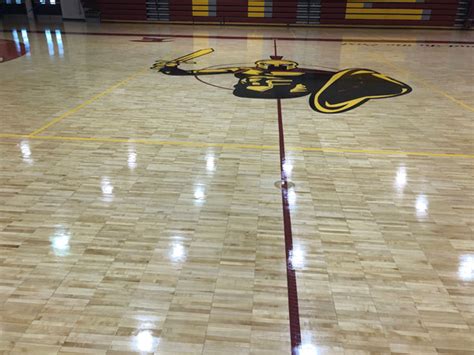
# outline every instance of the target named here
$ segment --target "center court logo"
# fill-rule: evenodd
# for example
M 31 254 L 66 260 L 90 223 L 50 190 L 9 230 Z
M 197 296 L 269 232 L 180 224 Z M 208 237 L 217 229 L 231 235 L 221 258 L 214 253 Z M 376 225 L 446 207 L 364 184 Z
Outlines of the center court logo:
M 296 62 L 289 60 L 284 60 L 282 56 L 270 56 L 270 59 L 256 61 L 254 66 L 242 67 L 216 67 L 193 70 L 185 70 L 179 67 L 181 63 L 186 63 L 196 58 L 212 53 L 215 49 L 209 48 L 200 50 L 172 60 L 157 60 L 152 68 L 166 75 L 179 76 L 202 76 L 232 74 L 239 80 L 233 90 L 233 94 L 238 97 L 260 99 L 284 99 L 295 98 L 310 95 L 309 104 L 312 109 L 318 112 L 329 114 L 345 112 L 353 109 L 372 99 L 379 99 L 400 96 L 413 91 L 408 85 L 397 80 L 369 69 L 347 69 L 336 72 L 315 69 L 299 68 Z

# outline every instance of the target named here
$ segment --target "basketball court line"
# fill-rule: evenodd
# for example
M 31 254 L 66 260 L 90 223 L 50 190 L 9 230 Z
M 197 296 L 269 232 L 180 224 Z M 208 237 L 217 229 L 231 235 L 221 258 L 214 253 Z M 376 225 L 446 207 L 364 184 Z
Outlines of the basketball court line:
M 67 136 L 33 136 L 26 134 L 18 134 L 0 133 L 0 138 L 20 139 L 72 142 L 76 141 L 81 142 L 126 144 L 128 143 L 148 145 L 175 146 L 202 148 L 210 148 L 215 147 L 219 148 L 236 149 L 273 150 L 278 151 L 279 147 L 275 145 L 259 145 L 247 144 L 225 143 L 215 143 L 188 141 L 175 141 L 123 138 L 91 137 Z M 440 157 L 445 158 L 463 158 L 474 159 L 474 154 L 450 153 L 415 152 L 396 150 L 382 150 L 360 149 L 332 148 L 306 147 L 288 146 L 285 151 L 302 152 L 315 152 L 339 154 L 360 154 L 373 155 L 396 156 Z
M 474 107 L 471 106 L 447 93 L 436 86 L 428 82 L 427 81 L 416 76 L 410 71 L 399 66 L 395 64 L 384 56 L 379 54 L 373 53 L 374 56 L 381 62 L 393 68 L 398 71 L 403 73 L 409 76 L 412 81 L 418 82 L 432 91 L 437 93 L 445 97 L 451 101 L 469 111 L 474 112 Z
M 126 84 L 130 81 L 134 79 L 138 76 L 145 72 L 149 68 L 145 68 L 135 72 L 131 75 L 115 84 L 110 86 L 103 91 L 99 93 L 78 105 L 67 111 L 61 115 L 53 119 L 44 125 L 29 134 L 30 137 L 35 136 L 54 125 L 60 122 L 64 119 L 68 117 L 101 98 L 109 94 L 114 90 Z
M 141 37 L 157 37 L 180 38 L 218 39 L 239 40 L 267 40 L 272 41 L 275 39 L 281 41 L 299 41 L 322 42 L 342 42 L 365 43 L 401 43 L 424 44 L 453 44 L 470 45 L 474 44 L 474 41 L 460 41 L 438 40 L 424 40 L 390 39 L 377 39 L 337 38 L 330 38 L 314 37 L 310 38 L 300 37 L 276 37 L 272 36 L 268 37 L 264 36 L 260 37 L 256 36 L 233 36 L 211 35 L 175 34 L 159 33 L 139 33 L 117 32 L 91 32 L 69 31 L 60 30 L 62 34 L 71 35 L 107 36 Z M 44 33 L 44 31 L 38 30 L 27 30 L 28 33 Z M 3 29 L 2 32 L 11 32 L 11 29 Z
M 281 99 L 277 98 L 277 114 L 279 138 L 279 146 L 280 168 L 281 183 L 280 187 L 281 191 L 282 207 L 285 247 L 287 283 L 288 303 L 291 349 L 291 353 L 297 355 L 300 353 L 301 341 L 301 334 L 298 295 L 296 275 L 296 271 L 293 265 L 293 238 L 291 220 L 291 215 L 288 198 L 289 188 L 288 180 L 285 168 L 286 159 L 284 135 L 284 127 L 281 103 Z M 278 56 L 277 47 L 277 41 L 274 39 L 274 56 Z

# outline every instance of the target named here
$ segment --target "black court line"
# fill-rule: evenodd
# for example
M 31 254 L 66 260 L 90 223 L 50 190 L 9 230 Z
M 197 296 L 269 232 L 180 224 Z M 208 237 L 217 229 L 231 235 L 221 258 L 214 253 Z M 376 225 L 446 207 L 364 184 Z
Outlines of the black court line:
M 345 39 L 337 38 L 326 38 L 282 37 L 234 36 L 204 35 L 183 34 L 149 33 L 134 33 L 112 32 L 90 32 L 68 31 L 61 30 L 61 34 L 72 35 L 108 36 L 144 37 L 154 37 L 177 38 L 193 38 L 216 39 L 243 40 L 263 40 L 296 41 L 319 42 L 340 42 L 363 43 L 401 43 L 424 44 L 474 44 L 474 41 L 458 41 L 436 40 L 418 40 L 396 39 L 363 39 L 349 38 Z M 30 33 L 44 33 L 44 31 L 36 30 L 26 30 Z M 14 28 L 10 29 L 3 29 L 2 32 L 11 32 Z
M 293 246 L 293 242 L 290 209 L 288 199 L 288 179 L 284 167 L 286 160 L 284 136 L 284 130 L 281 104 L 281 100 L 277 99 L 278 128 L 279 134 L 280 171 L 281 179 L 281 187 L 282 207 L 285 242 L 286 269 L 287 277 L 288 304 L 289 312 L 289 318 L 291 345 L 291 351 L 293 355 L 299 354 L 299 349 L 301 345 L 301 335 L 299 310 L 296 275 L 295 269 L 292 264 Z M 278 57 L 277 50 L 276 40 L 274 40 L 274 56 Z

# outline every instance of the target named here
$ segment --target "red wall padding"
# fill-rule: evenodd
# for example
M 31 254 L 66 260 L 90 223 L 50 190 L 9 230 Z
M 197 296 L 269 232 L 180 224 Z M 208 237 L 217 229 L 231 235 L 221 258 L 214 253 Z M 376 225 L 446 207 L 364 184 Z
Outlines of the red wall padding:
M 146 0 L 97 0 L 98 9 L 101 13 L 101 18 L 107 20 L 147 20 L 146 9 Z

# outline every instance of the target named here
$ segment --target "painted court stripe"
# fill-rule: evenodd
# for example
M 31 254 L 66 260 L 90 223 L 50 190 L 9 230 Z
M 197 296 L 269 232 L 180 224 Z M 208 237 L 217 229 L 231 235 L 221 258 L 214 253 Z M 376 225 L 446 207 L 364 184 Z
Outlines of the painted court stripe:
M 292 264 L 293 246 L 293 242 L 290 209 L 288 199 L 288 181 L 284 167 L 286 159 L 284 141 L 284 135 L 282 115 L 281 104 L 281 100 L 277 99 L 278 122 L 279 134 L 280 167 L 281 179 L 281 190 L 285 245 L 285 246 L 287 281 L 288 301 L 289 313 L 290 333 L 292 354 L 298 354 L 301 343 L 301 335 L 298 298 L 296 272 Z
M 148 145 L 175 146 L 192 147 L 199 148 L 216 147 L 232 149 L 276 150 L 280 148 L 275 145 L 260 145 L 246 144 L 224 143 L 192 142 L 194 141 L 166 141 L 130 138 L 87 137 L 69 136 L 33 136 L 25 134 L 4 134 L 0 133 L 0 138 L 21 139 L 27 139 L 36 140 L 73 142 L 110 143 L 125 144 L 130 143 Z M 286 147 L 286 151 L 303 152 L 315 152 L 341 154 L 358 154 L 375 155 L 398 156 L 440 157 L 443 158 L 463 158 L 474 159 L 474 154 L 441 153 L 423 152 L 416 152 L 389 150 L 354 149 L 338 148 L 299 147 L 298 147 Z
M 281 100 L 277 99 L 278 130 L 279 134 L 280 173 L 281 175 L 281 187 L 282 207 L 285 243 L 286 268 L 289 316 L 291 347 L 291 354 L 298 355 L 301 344 L 301 335 L 298 298 L 296 272 L 292 264 L 293 246 L 293 242 L 290 209 L 288 199 L 288 182 L 287 175 L 284 168 L 286 160 L 284 136 L 284 128 L 281 104 Z M 278 56 L 277 47 L 277 41 L 274 39 L 274 56 Z
M 474 41 L 459 41 L 437 40 L 421 40 L 399 39 L 379 39 L 333 38 L 325 38 L 315 37 L 311 38 L 299 37 L 270 37 L 248 36 L 232 36 L 210 35 L 177 34 L 161 33 L 134 33 L 112 32 L 92 32 L 64 31 L 62 29 L 61 34 L 72 35 L 108 36 L 141 37 L 156 37 L 179 38 L 193 38 L 216 39 L 241 40 L 264 40 L 297 41 L 322 42 L 341 42 L 364 43 L 394 43 L 427 44 L 451 44 L 470 45 L 474 44 Z M 44 33 L 44 31 L 34 30 L 28 30 L 28 33 Z M 11 32 L 11 30 L 3 29 L 2 32 Z
M 110 94 L 114 90 L 124 85 L 141 74 L 143 74 L 148 68 L 137 71 L 128 77 L 111 86 L 110 86 L 103 91 L 99 93 L 78 105 L 71 109 L 67 111 L 63 114 L 55 118 L 33 132 L 28 135 L 30 136 L 34 136 L 42 132 L 52 126 L 58 123 L 64 119 L 77 112 L 106 95 Z
M 418 82 L 420 83 L 432 91 L 445 97 L 454 103 L 460 106 L 469 111 L 474 112 L 474 107 L 458 99 L 451 95 L 434 85 L 425 80 L 420 78 L 415 75 L 410 71 L 400 66 L 395 64 L 383 55 L 377 53 L 373 53 L 373 55 L 377 60 L 406 75 L 412 80 L 410 81 Z

